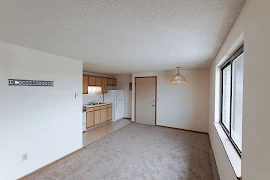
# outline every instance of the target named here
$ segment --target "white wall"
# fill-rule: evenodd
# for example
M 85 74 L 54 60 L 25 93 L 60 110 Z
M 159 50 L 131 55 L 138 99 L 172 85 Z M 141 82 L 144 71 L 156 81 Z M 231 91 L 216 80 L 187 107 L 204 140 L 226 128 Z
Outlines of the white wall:
M 192 70 L 181 70 L 180 74 L 181 72 L 186 78 L 188 83 L 182 84 L 174 84 L 170 83 L 171 77 L 176 74 L 177 70 L 167 71 L 163 71 L 143 73 L 136 73 L 132 74 L 133 87 L 132 96 L 132 120 L 135 120 L 134 114 L 135 108 L 135 77 L 152 76 L 157 76 L 157 125 L 167 126 L 172 127 L 185 129 L 204 132 L 208 132 L 209 114 L 209 69 L 194 69 Z
M 220 106 L 219 108 L 220 102 L 220 67 L 238 48 L 242 45 L 244 40 L 243 27 L 243 17 L 242 13 L 241 13 L 235 23 L 231 31 L 219 52 L 215 60 L 212 64 L 210 70 L 210 106 L 209 110 L 210 112 L 209 116 L 210 121 L 209 126 L 209 136 L 214 154 L 219 174 L 221 180 L 236 180 L 237 178 L 230 162 L 224 148 L 219 136 L 213 123 L 215 122 L 219 122 L 220 114 Z
M 116 89 L 119 90 L 124 90 L 125 94 L 125 103 L 124 101 L 125 107 L 125 112 L 124 114 L 126 118 L 131 118 L 132 116 L 132 91 L 129 90 L 129 83 L 133 82 L 132 81 L 132 75 L 130 74 L 126 75 L 116 75 L 115 77 L 117 80 L 117 84 Z
M 94 101 L 99 102 L 103 102 L 103 94 L 99 94 L 94 90 L 93 92 L 89 92 L 89 91 L 88 89 L 88 94 L 83 94 L 83 104 L 88 104 L 90 102 Z
M 270 125 L 269 117 L 270 97 L 269 93 L 270 91 L 269 71 L 270 63 L 269 59 L 270 25 L 269 19 L 270 15 L 269 6 L 270 8 L 270 0 L 248 0 L 245 5 L 216 58 L 211 67 L 210 120 L 210 128 L 209 133 L 212 146 L 215 156 L 221 180 L 231 180 L 236 179 L 232 168 L 213 124 L 213 122 L 219 121 L 219 113 L 218 108 L 219 104 L 218 87 L 219 81 L 216 66 L 226 59 L 239 45 L 244 37 L 245 50 L 244 71 L 243 124 L 242 176 L 243 180 L 265 179 L 269 179 L 270 155 L 270 140 L 269 142 L 270 133 L 269 129 Z
M 246 6 L 246 12 L 248 12 L 247 18 L 244 29 L 245 33 L 245 48 L 244 81 L 244 89 L 243 130 L 243 156 L 242 166 L 243 178 L 244 180 L 265 179 L 269 179 L 270 161 L 270 140 L 269 142 L 270 133 L 269 129 L 270 125 L 270 117 L 269 113 L 270 105 L 270 84 L 269 77 L 270 79 L 269 70 L 270 65 L 269 56 L 270 28 L 270 19 L 269 21 L 270 13 L 270 0 L 254 0 L 248 2 Z
M 0 42 L 0 133 L 0 179 L 13 180 L 21 177 L 47 164 L 72 152 L 82 147 L 82 106 L 82 98 L 81 94 L 82 90 L 82 62 L 75 60 L 41 52 L 13 45 L 6 44 Z M 55 83 L 54 87 L 14 87 L 8 86 L 8 78 L 28 79 L 33 80 L 51 80 Z M 22 162 L 22 154 L 28 153 L 28 160 Z M 75 99 L 75 93 L 79 93 L 79 97 Z

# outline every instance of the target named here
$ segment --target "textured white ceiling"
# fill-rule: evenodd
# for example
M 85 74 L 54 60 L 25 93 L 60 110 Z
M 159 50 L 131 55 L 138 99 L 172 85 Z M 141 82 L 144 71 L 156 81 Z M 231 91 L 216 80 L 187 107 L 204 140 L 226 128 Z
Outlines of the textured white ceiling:
M 185 68 L 201 68 L 208 67 L 214 58 L 227 35 L 243 5 L 246 0 L 0 0 L 0 41 L 6 42 L 23 46 L 54 54 L 78 59 L 84 61 L 84 70 L 88 71 L 114 74 L 173 69 L 176 65 Z

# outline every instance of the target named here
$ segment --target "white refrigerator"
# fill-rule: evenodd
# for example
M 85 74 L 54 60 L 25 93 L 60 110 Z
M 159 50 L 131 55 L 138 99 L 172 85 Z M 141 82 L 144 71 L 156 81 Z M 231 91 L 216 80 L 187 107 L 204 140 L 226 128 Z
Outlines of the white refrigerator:
M 124 90 L 108 90 L 108 92 L 104 94 L 104 102 L 108 103 L 112 103 L 112 121 L 115 121 L 124 118 Z

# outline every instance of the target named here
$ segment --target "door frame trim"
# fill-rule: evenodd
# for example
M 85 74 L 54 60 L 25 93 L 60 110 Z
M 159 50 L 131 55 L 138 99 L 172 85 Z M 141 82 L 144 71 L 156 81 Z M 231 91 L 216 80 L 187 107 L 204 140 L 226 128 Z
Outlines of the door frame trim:
M 137 86 L 136 79 L 143 78 L 155 78 L 155 116 L 154 114 L 155 120 L 155 126 L 157 125 L 156 121 L 157 107 L 157 76 L 144 76 L 140 77 L 135 77 L 135 101 L 134 114 L 135 112 L 134 117 L 135 117 L 134 122 L 136 122 L 136 102 L 137 104 L 136 97 L 137 97 L 136 94 L 137 90 L 136 92 Z

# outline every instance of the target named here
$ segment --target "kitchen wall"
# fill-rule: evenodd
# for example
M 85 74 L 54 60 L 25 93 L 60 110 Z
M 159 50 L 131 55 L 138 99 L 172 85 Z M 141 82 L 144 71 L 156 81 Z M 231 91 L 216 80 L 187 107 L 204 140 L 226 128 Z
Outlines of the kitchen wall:
M 89 87 L 88 90 L 88 94 L 83 94 L 83 104 L 88 104 L 90 102 L 94 101 L 99 102 L 103 102 L 103 94 L 97 94 L 97 92 L 96 87 Z
M 172 76 L 176 74 L 178 70 L 164 71 L 153 72 L 143 73 L 136 73 L 132 74 L 133 89 L 132 96 L 132 120 L 135 120 L 134 114 L 135 110 L 135 77 L 150 76 L 157 76 L 157 117 L 157 125 L 167 126 L 172 127 L 185 129 L 204 132 L 208 132 L 209 114 L 209 69 L 194 69 L 190 70 L 181 70 L 180 72 L 186 77 L 187 83 L 183 84 L 174 84 L 170 83 Z
M 83 104 L 86 104 L 92 101 L 101 102 L 103 102 L 103 95 L 101 94 L 97 94 L 97 88 L 100 88 L 98 87 L 89 87 L 88 90 L 88 94 L 83 94 Z M 83 72 L 83 74 L 96 76 L 103 77 L 107 77 L 114 78 L 113 76 L 104 74 L 95 73 L 87 72 Z M 116 88 L 113 86 L 108 86 L 108 90 L 112 90 Z
M 270 142 L 267 137 L 270 137 L 270 133 L 269 129 L 270 125 L 269 117 L 270 97 L 269 93 L 270 91 L 269 71 L 270 63 L 269 59 L 270 25 L 270 20 L 269 22 L 270 13 L 269 9 L 270 5 L 270 1 L 266 0 L 247 0 L 240 14 L 226 40 L 220 50 L 216 58 L 211 67 L 211 78 L 210 82 L 211 86 L 210 107 L 210 126 L 209 132 L 212 148 L 213 148 L 221 180 L 236 180 L 236 177 L 226 153 L 215 128 L 213 123 L 219 121 L 219 65 L 223 63 L 239 46 L 243 41 L 245 46 L 244 64 L 243 115 L 243 130 L 242 165 L 242 180 L 269 179 L 270 155 Z
M 131 118 L 132 116 L 132 92 L 133 91 L 129 90 L 129 83 L 133 82 L 132 81 L 132 75 L 130 74 L 126 75 L 116 75 L 115 77 L 117 80 L 117 84 L 116 89 L 119 90 L 124 90 L 125 94 L 125 113 L 124 113 L 126 118 Z
M 82 147 L 82 111 L 81 107 L 82 103 L 82 62 L 72 59 L 58 56 L 34 50 L 0 42 L 0 138 L 0 179 L 7 180 L 13 180 L 19 178 L 72 152 Z M 28 79 L 33 80 L 51 80 L 55 83 L 54 87 L 14 87 L 8 86 L 8 78 Z M 22 154 L 28 153 L 28 160 L 22 162 Z M 79 94 L 79 98 L 75 98 L 75 93 Z
M 92 75 L 94 76 L 107 77 L 116 78 L 117 80 L 117 86 L 108 86 L 108 90 L 124 90 L 125 94 L 125 112 L 124 114 L 126 118 L 131 118 L 132 110 L 132 91 L 129 90 L 129 83 L 132 82 L 132 76 L 131 74 L 117 75 L 111 76 L 113 75 L 100 74 L 88 72 L 84 72 L 84 74 Z M 103 95 L 101 94 L 97 94 L 96 91 L 95 87 L 89 87 L 88 92 L 88 94 L 83 94 L 83 104 L 86 104 L 92 101 L 102 102 L 103 100 Z

